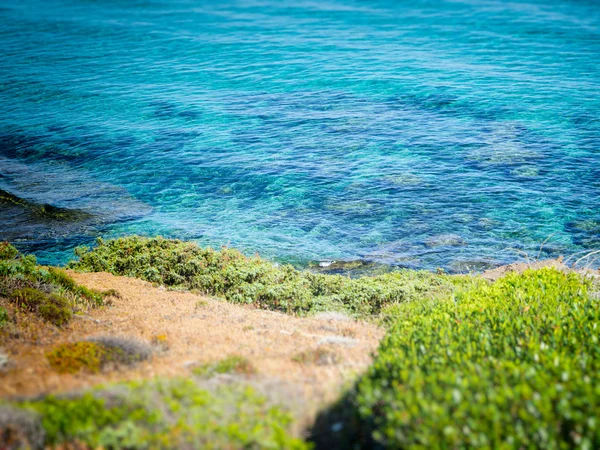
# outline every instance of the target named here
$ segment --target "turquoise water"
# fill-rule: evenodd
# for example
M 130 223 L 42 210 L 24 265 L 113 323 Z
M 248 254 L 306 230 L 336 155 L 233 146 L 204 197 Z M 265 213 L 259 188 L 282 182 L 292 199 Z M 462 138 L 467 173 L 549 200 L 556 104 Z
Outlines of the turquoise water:
M 0 239 L 10 239 L 48 263 L 65 262 L 75 245 L 91 242 L 97 235 L 155 234 L 195 240 L 204 245 L 229 245 L 270 258 L 301 263 L 334 259 L 365 259 L 404 267 L 443 268 L 456 271 L 481 268 L 531 256 L 557 256 L 600 247 L 600 3 L 593 1 L 355 1 L 351 0 L 299 1 L 264 0 L 204 1 L 21 0 L 0 3 L 0 188 L 31 200 L 91 211 L 95 219 L 76 224 L 40 223 L 5 213 L 0 219 Z

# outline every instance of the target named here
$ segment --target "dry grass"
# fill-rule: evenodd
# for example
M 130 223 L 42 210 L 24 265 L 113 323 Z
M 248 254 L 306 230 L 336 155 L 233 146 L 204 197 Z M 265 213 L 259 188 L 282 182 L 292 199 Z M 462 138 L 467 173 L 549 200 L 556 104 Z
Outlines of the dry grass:
M 114 298 L 112 306 L 90 311 L 88 316 L 76 316 L 63 330 L 50 327 L 35 317 L 23 315 L 17 318 L 18 332 L 6 338 L 3 347 L 13 363 L 8 371 L 0 376 L 0 398 L 20 397 L 52 392 L 63 392 L 115 381 L 151 378 L 157 376 L 192 376 L 192 368 L 205 364 L 211 364 L 229 356 L 236 355 L 250 362 L 257 372 L 252 382 L 263 385 L 293 386 L 310 406 L 312 411 L 326 401 L 334 400 L 341 388 L 367 367 L 383 333 L 382 329 L 370 324 L 324 316 L 320 318 L 299 318 L 275 312 L 254 309 L 214 300 L 191 293 L 170 291 L 156 287 L 145 281 L 102 273 L 70 273 L 77 282 L 94 289 L 117 289 L 121 298 Z M 162 351 L 149 361 L 143 361 L 135 366 L 113 371 L 85 374 L 59 374 L 52 370 L 45 357 L 45 353 L 59 343 L 82 341 L 94 336 L 123 336 L 162 345 Z M 301 364 L 292 360 L 294 355 L 314 349 L 320 341 L 334 336 L 352 336 L 357 345 L 340 345 L 335 347 L 340 363 L 333 365 Z

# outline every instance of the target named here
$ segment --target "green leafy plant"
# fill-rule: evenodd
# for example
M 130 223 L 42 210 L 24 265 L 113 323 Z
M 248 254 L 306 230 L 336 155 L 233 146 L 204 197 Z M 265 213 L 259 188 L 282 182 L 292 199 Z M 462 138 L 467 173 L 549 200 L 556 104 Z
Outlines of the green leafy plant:
M 317 426 L 314 440 L 329 448 L 344 448 L 348 445 L 358 445 L 362 448 L 596 448 L 600 447 L 600 391 L 597 387 L 600 383 L 600 311 L 598 299 L 588 294 L 589 283 L 576 274 L 566 274 L 554 269 L 528 270 L 521 275 L 511 274 L 492 284 L 483 284 L 458 292 L 452 299 L 407 303 L 397 307 L 388 333 L 371 368 L 338 406 L 322 416 L 319 423 L 326 423 L 327 413 L 339 424 L 327 433 Z
M 311 447 L 290 433 L 293 417 L 289 411 L 270 401 L 250 387 L 238 385 L 220 385 L 207 389 L 190 380 L 172 379 L 123 383 L 69 396 L 49 396 L 39 399 L 15 403 L 11 407 L 38 413 L 45 434 L 45 445 L 51 447 L 76 443 L 87 448 L 169 449 L 176 448 L 230 449 L 277 449 L 306 450 Z
M 224 248 L 219 251 L 176 240 L 132 236 L 108 241 L 99 239 L 95 249 L 79 248 L 75 251 L 80 260 L 69 263 L 69 267 L 82 271 L 101 271 L 138 278 L 176 288 L 195 290 L 236 303 L 252 304 L 261 308 L 300 314 L 329 310 L 345 311 L 357 316 L 365 317 L 380 313 L 383 308 L 391 304 L 443 295 L 450 295 L 456 282 L 451 276 L 404 270 L 371 277 L 353 278 L 337 275 L 329 275 L 297 270 L 290 265 L 277 266 L 258 257 L 248 257 L 233 249 Z

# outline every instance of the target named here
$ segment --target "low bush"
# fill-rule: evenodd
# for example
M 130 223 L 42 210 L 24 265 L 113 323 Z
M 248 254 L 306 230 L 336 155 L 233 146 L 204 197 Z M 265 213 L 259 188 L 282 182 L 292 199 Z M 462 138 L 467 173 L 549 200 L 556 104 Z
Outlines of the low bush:
M 108 293 L 97 292 L 76 284 L 74 280 L 61 268 L 38 266 L 34 255 L 22 255 L 11 245 L 5 242 L 0 242 L 0 296 L 8 299 L 22 309 L 36 314 L 45 320 L 58 326 L 63 326 L 69 322 L 75 310 L 84 307 L 94 307 L 101 306 Z
M 289 411 L 268 401 L 249 387 L 229 384 L 204 388 L 190 380 L 175 379 L 166 381 L 160 380 L 124 383 L 80 394 L 61 397 L 52 396 L 11 405 L 26 411 L 32 411 L 39 414 L 44 433 L 45 445 L 49 447 L 77 443 L 87 448 L 170 449 L 174 448 L 183 449 L 309 449 L 308 445 L 290 434 L 292 416 Z
M 58 326 L 62 326 L 68 323 L 72 317 L 72 308 L 68 300 L 56 294 L 49 294 L 38 289 L 26 287 L 28 288 L 16 289 L 9 296 L 15 304 L 23 309 L 35 313 L 46 321 Z
M 252 375 L 257 371 L 249 360 L 244 357 L 236 355 L 233 355 L 216 362 L 205 364 L 198 366 L 193 369 L 194 374 L 203 377 L 210 377 L 219 374 L 233 373 L 234 374 Z
M 108 366 L 131 365 L 149 359 L 152 353 L 151 348 L 148 344 L 129 338 L 108 336 L 92 338 L 87 341 L 60 344 L 46 354 L 48 362 L 54 370 L 60 373 L 76 373 L 82 370 L 95 373 Z
M 127 337 L 111 336 L 99 336 L 88 339 L 89 342 L 94 343 L 103 348 L 107 353 L 109 358 L 109 362 L 120 364 L 131 365 L 149 359 L 152 355 L 152 347 L 147 343 L 137 339 Z
M 394 320 L 371 368 L 337 407 L 322 415 L 315 428 L 315 439 L 321 448 L 546 448 L 600 448 L 600 344 L 599 340 L 600 318 L 599 300 L 588 294 L 589 283 L 575 274 L 565 274 L 552 268 L 507 275 L 491 285 L 484 284 L 459 292 L 453 299 L 431 302 L 416 302 L 399 305 L 394 314 Z
M 132 236 L 108 241 L 98 239 L 98 245 L 92 250 L 82 247 L 75 250 L 80 260 L 69 263 L 69 267 L 82 271 L 101 271 L 138 278 L 172 287 L 196 290 L 237 303 L 249 303 L 261 308 L 283 311 L 289 313 L 304 313 L 331 310 L 345 311 L 357 316 L 367 316 L 379 313 L 385 305 L 442 295 L 450 295 L 457 278 L 425 272 L 403 270 L 377 276 L 352 279 L 341 275 L 328 275 L 296 270 L 290 265 L 278 266 L 257 257 L 248 257 L 233 249 L 224 248 L 219 251 L 199 248 L 196 244 L 160 238 L 147 238 Z

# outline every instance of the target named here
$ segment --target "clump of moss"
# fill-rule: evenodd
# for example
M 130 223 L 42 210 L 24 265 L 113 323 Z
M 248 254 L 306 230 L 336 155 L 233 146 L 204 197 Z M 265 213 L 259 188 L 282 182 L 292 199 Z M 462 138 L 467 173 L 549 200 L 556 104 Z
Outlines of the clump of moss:
M 10 243 L 0 242 L 0 297 L 5 297 L 21 309 L 35 314 L 48 322 L 58 326 L 64 326 L 70 321 L 75 311 L 85 307 L 97 307 L 103 305 L 105 297 L 110 294 L 96 291 L 77 285 L 73 279 L 61 268 L 38 266 L 36 259 L 33 255 L 22 255 Z
M 291 428 L 293 417 L 289 410 L 259 394 L 252 387 L 233 384 L 222 385 L 206 388 L 191 380 L 173 379 L 123 383 L 69 396 L 52 396 L 16 403 L 10 407 L 37 414 L 38 422 L 43 429 L 44 445 L 48 448 L 68 448 L 76 443 L 83 448 L 171 449 L 176 448 L 231 449 L 274 449 L 307 450 L 312 447 L 292 435 Z
M 245 357 L 237 355 L 233 355 L 216 362 L 205 364 L 194 368 L 193 370 L 194 374 L 204 377 L 211 377 L 218 374 L 223 374 L 230 373 L 244 375 L 251 375 L 257 372 L 253 364 Z
M 60 344 L 45 355 L 51 367 L 58 373 L 76 373 L 82 370 L 94 373 L 100 372 L 106 352 L 104 348 L 93 342 L 79 342 Z
M 96 373 L 108 366 L 131 365 L 149 359 L 152 353 L 151 347 L 147 344 L 131 338 L 102 336 L 79 342 L 61 344 L 46 354 L 48 362 L 54 370 L 60 373 L 76 373 L 82 370 Z
M 329 275 L 297 270 L 290 265 L 277 266 L 258 257 L 248 257 L 233 249 L 224 248 L 219 251 L 176 240 L 133 236 L 109 241 L 99 239 L 97 247 L 92 250 L 82 247 L 75 250 L 79 260 L 70 263 L 68 267 L 83 271 L 103 271 L 142 279 L 171 287 L 195 290 L 214 296 L 222 297 L 231 302 L 251 304 L 261 308 L 299 314 L 329 310 L 345 311 L 355 316 L 368 316 L 379 313 L 387 305 L 443 295 L 449 296 L 454 291 L 454 281 L 447 275 L 405 270 L 354 279 L 339 275 Z

